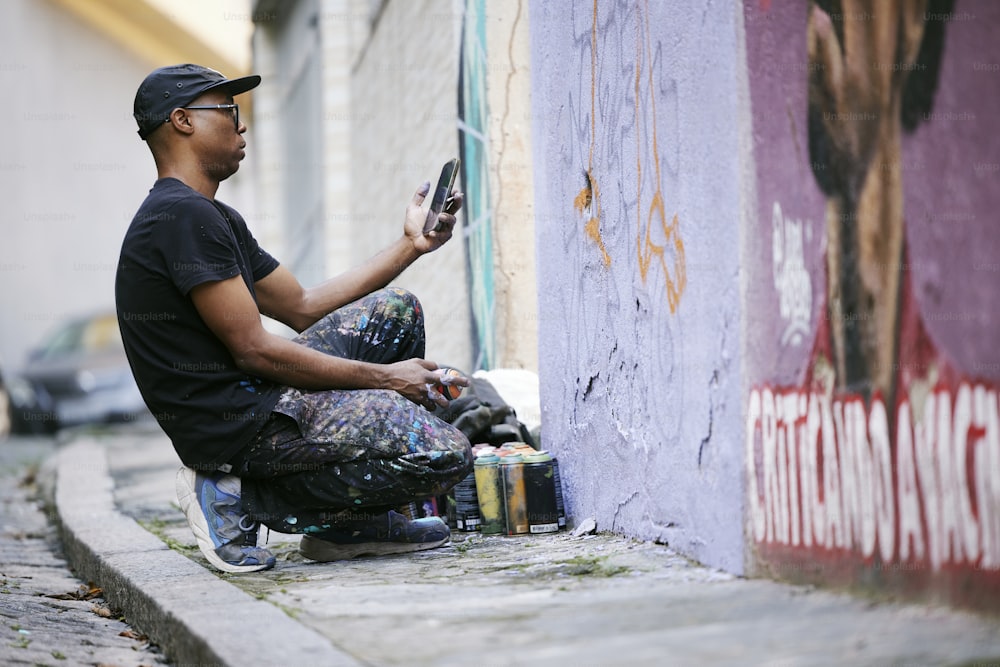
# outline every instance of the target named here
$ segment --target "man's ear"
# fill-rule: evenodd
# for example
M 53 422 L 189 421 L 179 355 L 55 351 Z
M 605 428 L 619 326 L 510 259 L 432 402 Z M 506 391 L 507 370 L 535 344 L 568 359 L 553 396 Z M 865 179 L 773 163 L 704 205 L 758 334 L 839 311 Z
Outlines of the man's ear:
M 184 108 L 176 108 L 171 111 L 168 121 L 173 127 L 176 130 L 184 134 L 191 134 L 194 130 L 193 125 L 191 122 L 191 117 Z

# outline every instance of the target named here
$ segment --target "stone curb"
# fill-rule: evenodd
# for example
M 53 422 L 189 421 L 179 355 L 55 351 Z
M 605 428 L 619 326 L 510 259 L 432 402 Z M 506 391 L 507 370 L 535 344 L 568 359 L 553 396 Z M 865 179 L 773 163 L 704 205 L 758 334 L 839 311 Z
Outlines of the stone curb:
M 269 603 L 254 598 L 184 556 L 171 550 L 161 540 L 115 509 L 112 480 L 108 468 L 106 450 L 92 437 L 83 437 L 68 444 L 56 455 L 54 504 L 67 559 L 79 577 L 101 587 L 109 604 L 122 611 L 130 624 L 160 646 L 169 659 L 178 664 L 265 665 L 360 665 L 354 658 L 332 645 L 326 638 L 288 617 L 285 613 Z

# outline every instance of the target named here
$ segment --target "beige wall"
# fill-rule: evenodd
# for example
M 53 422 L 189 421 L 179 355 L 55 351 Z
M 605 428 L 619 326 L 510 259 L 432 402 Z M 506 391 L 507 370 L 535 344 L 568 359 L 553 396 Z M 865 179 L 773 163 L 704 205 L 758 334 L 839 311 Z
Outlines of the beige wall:
M 431 0 L 427 2 L 388 2 L 366 42 L 353 32 L 360 56 L 354 67 L 352 116 L 359 131 L 353 133 L 354 189 L 359 201 L 373 202 L 368 212 L 379 222 L 377 232 L 361 241 L 366 253 L 386 242 L 397 229 L 387 222 L 399 221 L 405 200 L 419 181 L 436 178 L 440 163 L 457 154 L 457 90 L 463 1 Z M 527 12 L 520 2 L 488 2 L 487 9 L 487 102 L 489 106 L 489 188 L 493 211 L 496 362 L 499 367 L 538 369 L 537 317 L 530 116 L 530 78 Z M 471 365 L 470 322 L 465 251 L 457 242 L 405 273 L 400 284 L 412 285 L 428 307 L 428 356 Z M 438 35 L 433 39 L 413 39 L 414 35 Z
M 286 6 L 263 0 L 254 5 L 258 20 L 254 41 L 254 68 L 265 80 L 255 97 L 256 111 L 251 133 L 259 148 L 258 177 L 259 237 L 279 254 L 288 243 L 282 203 L 289 193 L 306 187 L 292 181 L 279 157 L 288 125 L 308 120 L 291 117 L 280 101 L 277 55 L 306 47 L 279 41 L 282 12 L 314 11 L 322 55 L 321 130 L 316 139 L 322 146 L 323 239 L 326 275 L 336 274 L 369 258 L 401 234 L 405 206 L 423 180 L 436 181 L 442 163 L 458 155 L 458 82 L 463 0 L 299 0 Z M 488 186 L 493 203 L 494 259 L 496 299 L 497 365 L 537 370 L 537 327 L 532 173 L 531 165 L 527 12 L 519 2 L 488 3 L 488 103 L 490 107 Z M 418 294 L 425 308 L 428 339 L 427 358 L 473 371 L 467 260 L 463 237 L 456 236 L 447 246 L 415 263 L 394 282 Z
M 137 137 L 131 113 L 135 91 L 146 74 L 156 66 L 168 64 L 155 55 L 139 53 L 61 3 L 32 0 L 6 0 L 0 4 L 0 86 L 6 91 L 0 115 L 5 130 L 0 136 L 0 276 L 0 364 L 9 372 L 23 364 L 25 351 L 66 316 L 114 306 L 113 281 L 121 240 L 134 212 L 157 176 L 145 144 Z M 219 198 L 245 209 L 250 178 L 242 171 L 221 187 Z
M 487 80 L 487 98 L 489 107 L 490 187 L 494 209 L 493 224 L 496 321 L 497 367 L 538 370 L 538 333 L 533 172 L 531 154 L 530 50 L 526 1 L 486 2 Z
M 460 19 L 460 4 L 447 1 L 425 1 L 387 2 L 373 28 L 369 41 L 360 48 L 351 81 L 351 219 L 345 223 L 356 242 L 352 252 L 359 259 L 372 254 L 401 234 L 405 206 L 423 180 L 435 182 L 443 162 L 458 155 L 457 130 L 457 93 Z M 458 235 L 442 249 L 423 258 L 403 274 L 396 284 L 416 292 L 424 305 L 428 336 L 427 358 L 469 370 L 472 362 L 464 247 Z

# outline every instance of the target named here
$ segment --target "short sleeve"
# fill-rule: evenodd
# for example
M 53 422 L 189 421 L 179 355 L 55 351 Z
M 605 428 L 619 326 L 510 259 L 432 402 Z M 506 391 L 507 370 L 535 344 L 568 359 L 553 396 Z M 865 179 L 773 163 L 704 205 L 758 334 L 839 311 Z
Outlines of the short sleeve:
M 162 252 L 166 273 L 181 293 L 186 295 L 195 287 L 203 283 L 224 280 L 240 275 L 237 242 L 226 218 L 210 201 L 191 198 L 177 203 L 170 208 L 170 214 L 158 222 L 154 233 L 157 238 L 155 244 Z
M 246 244 L 247 250 L 249 254 L 250 266 L 254 283 L 264 278 L 276 269 L 279 263 L 273 256 L 261 248 L 250 232 L 246 230 L 247 239 Z
M 270 274 L 280 264 L 276 259 L 260 247 L 240 213 L 233 208 L 221 202 L 216 203 L 231 223 L 231 228 L 236 237 L 245 260 L 251 282 L 255 283 Z

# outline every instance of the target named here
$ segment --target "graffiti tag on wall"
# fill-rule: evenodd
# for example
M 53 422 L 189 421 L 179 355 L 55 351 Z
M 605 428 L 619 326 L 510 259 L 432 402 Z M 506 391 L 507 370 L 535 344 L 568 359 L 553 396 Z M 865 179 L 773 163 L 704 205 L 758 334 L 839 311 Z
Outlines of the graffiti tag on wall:
M 641 13 L 637 7 L 634 16 L 637 34 L 635 60 L 631 63 L 634 74 L 634 106 L 637 161 L 635 167 L 636 233 L 635 238 L 637 263 L 642 281 L 646 283 L 653 260 L 659 266 L 671 314 L 676 311 L 686 285 L 685 251 L 676 213 L 668 223 L 664 200 L 657 129 L 656 102 L 653 73 L 654 65 L 648 17 L 648 1 Z M 601 192 L 595 172 L 595 147 L 597 143 L 598 109 L 621 108 L 625 100 L 605 100 L 609 105 L 599 104 L 598 59 L 602 56 L 598 48 L 598 1 L 594 0 L 591 34 L 590 123 L 590 142 L 584 186 L 574 199 L 574 207 L 585 220 L 584 229 L 587 235 L 596 245 L 604 265 L 609 267 L 613 260 L 605 245 L 601 231 L 602 219 Z M 653 191 L 647 206 L 644 200 L 644 180 L 643 165 L 647 159 L 653 166 Z M 619 128 L 620 124 L 602 116 L 601 127 Z M 620 59 L 615 65 L 624 65 Z
M 812 282 L 804 261 L 804 240 L 806 235 L 812 233 L 807 221 L 784 217 L 779 203 L 775 201 L 772 216 L 772 257 L 774 286 L 779 298 L 779 314 L 785 327 L 780 340 L 782 345 L 799 345 L 809 333 L 812 310 Z

